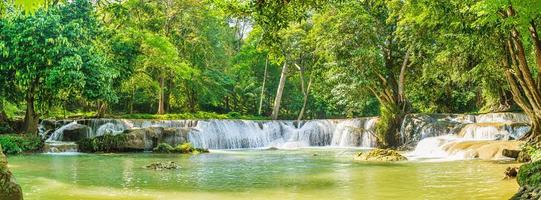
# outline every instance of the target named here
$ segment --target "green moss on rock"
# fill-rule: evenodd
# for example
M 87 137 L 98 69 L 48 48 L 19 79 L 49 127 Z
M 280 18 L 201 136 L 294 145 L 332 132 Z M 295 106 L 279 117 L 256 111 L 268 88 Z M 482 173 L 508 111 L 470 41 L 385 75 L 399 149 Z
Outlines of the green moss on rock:
M 520 186 L 524 186 L 526 185 L 534 187 L 540 187 L 541 185 L 541 161 L 537 161 L 532 163 L 522 165 L 519 170 L 518 177 L 517 175 L 517 180 Z
M 395 150 L 385 149 L 375 149 L 368 152 L 361 152 L 356 155 L 355 154 L 354 160 L 365 161 L 382 161 L 386 162 L 393 161 L 403 161 L 408 159 L 396 151 Z
M 8 162 L 6 157 L 2 152 L 2 148 L 0 144 L 0 199 L 3 200 L 22 200 L 23 198 L 21 187 L 13 181 L 12 173 L 9 170 L 7 166 Z
M 157 147 L 153 149 L 153 152 L 160 153 L 181 153 L 185 154 L 192 153 L 208 153 L 209 151 L 207 149 L 195 148 L 190 144 L 192 143 L 186 143 L 180 144 L 173 148 L 172 146 L 166 143 L 159 143 Z

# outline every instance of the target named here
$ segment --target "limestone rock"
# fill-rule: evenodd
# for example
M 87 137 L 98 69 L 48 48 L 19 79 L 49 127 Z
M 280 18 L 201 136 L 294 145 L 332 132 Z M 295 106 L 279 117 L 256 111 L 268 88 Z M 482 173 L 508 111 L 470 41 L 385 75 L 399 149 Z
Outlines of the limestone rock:
M 6 156 L 2 153 L 2 149 L 0 145 L 0 199 L 5 200 L 22 200 L 23 196 L 21 188 L 18 184 L 14 182 L 12 175 L 12 174 L 7 167 L 8 162 Z
M 385 149 L 375 149 L 368 152 L 361 152 L 356 155 L 355 154 L 354 160 L 365 161 L 403 161 L 408 159 L 396 151 L 395 150 Z
M 151 150 L 159 144 L 164 143 L 174 146 L 181 144 L 186 143 L 189 131 L 189 128 L 174 128 L 152 127 L 146 127 L 148 128 L 130 129 L 126 130 L 121 134 L 126 134 L 126 140 L 124 148 L 130 150 Z

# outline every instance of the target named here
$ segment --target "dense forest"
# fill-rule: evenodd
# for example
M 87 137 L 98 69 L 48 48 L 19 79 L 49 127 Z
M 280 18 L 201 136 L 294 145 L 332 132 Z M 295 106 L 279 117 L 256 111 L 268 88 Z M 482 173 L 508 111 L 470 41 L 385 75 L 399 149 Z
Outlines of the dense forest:
M 522 110 L 532 119 L 534 133 L 541 133 L 541 42 L 537 31 L 541 25 L 541 1 L 533 0 L 458 0 L 436 1 L 370 0 L 335 1 L 313 0 L 97 0 L 44 1 L 0 1 L 0 121 L 9 121 L 19 117 L 24 120 L 22 132 L 36 133 L 39 119 L 70 113 L 92 113 L 98 117 L 129 114 L 212 113 L 283 119 L 302 119 L 380 116 L 377 132 L 382 144 L 392 146 L 403 116 L 408 113 L 478 113 Z

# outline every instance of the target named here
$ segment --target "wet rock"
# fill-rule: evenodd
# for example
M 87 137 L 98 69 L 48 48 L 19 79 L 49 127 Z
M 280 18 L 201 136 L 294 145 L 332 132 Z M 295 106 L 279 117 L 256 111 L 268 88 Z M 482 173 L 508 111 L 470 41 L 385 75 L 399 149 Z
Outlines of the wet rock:
M 519 168 L 517 167 L 507 167 L 505 173 L 505 178 L 508 179 L 516 178 L 516 177 L 518 173 Z
M 0 145 L 0 199 L 5 200 L 22 200 L 23 196 L 21 188 L 16 182 L 15 184 L 12 174 L 7 167 L 8 162 L 6 156 L 2 153 L 2 149 Z
M 265 150 L 280 150 L 276 147 L 270 147 Z
M 520 150 L 510 149 L 503 149 L 502 154 L 502 155 L 510 158 L 514 158 L 516 159 L 519 155 L 521 151 Z
M 158 170 L 166 170 L 179 169 L 180 167 L 179 165 L 172 161 L 168 161 L 170 162 L 158 162 L 152 163 L 146 166 L 145 168 L 149 169 Z
M 70 141 L 75 142 L 80 140 L 86 138 L 89 132 L 90 132 L 90 128 L 88 126 L 80 124 L 74 124 L 64 129 L 62 136 L 62 141 Z
M 375 149 L 368 152 L 361 152 L 356 155 L 355 154 L 354 160 L 365 161 L 386 161 L 384 162 L 391 161 L 403 161 L 408 159 L 396 151 L 395 150 L 385 149 Z

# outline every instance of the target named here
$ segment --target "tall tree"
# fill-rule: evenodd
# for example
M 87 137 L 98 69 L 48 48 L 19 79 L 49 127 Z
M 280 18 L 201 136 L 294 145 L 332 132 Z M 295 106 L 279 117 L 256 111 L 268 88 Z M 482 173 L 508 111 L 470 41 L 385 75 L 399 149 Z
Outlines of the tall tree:
M 25 92 L 26 109 L 24 131 L 30 133 L 36 133 L 39 116 L 37 109 L 45 111 L 47 106 L 52 104 L 62 91 L 70 93 L 77 92 L 94 99 L 103 98 L 113 98 L 114 94 L 99 91 L 110 91 L 110 82 L 116 72 L 109 67 L 100 49 L 95 46 L 95 40 L 99 32 L 99 25 L 96 20 L 93 6 L 90 2 L 83 0 L 78 0 L 70 3 L 54 5 L 47 10 L 39 9 L 32 15 L 24 15 L 19 12 L 13 13 L 6 17 L 1 33 L 3 40 L 2 50 L 3 54 L 0 71 L 16 71 L 14 79 L 15 84 Z M 85 90 L 85 88 L 92 88 L 92 90 Z M 36 102 L 40 104 L 36 108 Z

